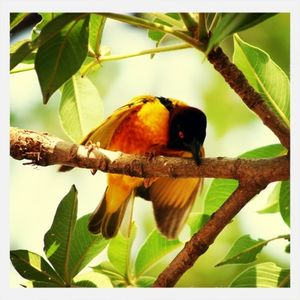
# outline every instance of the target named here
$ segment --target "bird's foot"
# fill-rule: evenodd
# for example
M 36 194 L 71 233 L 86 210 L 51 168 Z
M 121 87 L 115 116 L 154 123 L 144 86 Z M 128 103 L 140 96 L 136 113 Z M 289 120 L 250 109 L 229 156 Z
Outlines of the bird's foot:
M 93 143 L 93 142 L 89 140 L 85 145 L 86 149 L 87 147 L 88 152 L 88 156 L 89 158 L 90 154 L 93 150 L 97 150 L 100 149 L 101 145 L 99 141 L 95 143 Z M 92 175 L 95 175 L 97 173 L 97 169 L 92 169 L 91 172 Z

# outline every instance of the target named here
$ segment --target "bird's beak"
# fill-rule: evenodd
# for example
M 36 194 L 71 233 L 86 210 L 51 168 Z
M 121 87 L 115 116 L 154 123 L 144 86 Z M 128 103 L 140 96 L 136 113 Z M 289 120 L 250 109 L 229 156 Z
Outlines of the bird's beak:
M 201 144 L 198 140 L 194 139 L 190 146 L 191 148 L 191 150 L 193 157 L 194 160 L 199 167 L 200 163 L 200 150 Z

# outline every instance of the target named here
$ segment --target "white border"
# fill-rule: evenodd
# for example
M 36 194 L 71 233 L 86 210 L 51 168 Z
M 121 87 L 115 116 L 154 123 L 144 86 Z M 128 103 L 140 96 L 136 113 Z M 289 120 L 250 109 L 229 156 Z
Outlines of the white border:
M 237 299 L 272 299 L 277 300 L 298 299 L 300 292 L 300 278 L 299 243 L 300 213 L 299 197 L 300 191 L 299 183 L 300 149 L 299 137 L 300 87 L 300 49 L 299 45 L 300 27 L 300 6 L 298 1 L 272 0 L 233 1 L 225 0 L 221 1 L 215 0 L 210 1 L 190 0 L 155 0 L 141 1 L 112 0 L 108 1 L 100 0 L 96 1 L 86 0 L 69 1 L 15 0 L 0 0 L 0 39 L 1 54 L 0 59 L 1 85 L 0 130 L 1 146 L 0 150 L 1 190 L 1 208 L 0 227 L 1 233 L 0 262 L 0 282 L 1 298 L 6 299 L 51 299 L 55 298 L 80 299 L 115 299 L 127 297 L 142 299 L 182 299 L 186 296 L 190 299 L 228 299 L 232 300 Z M 291 12 L 291 83 L 292 157 L 291 171 L 292 179 L 292 188 L 291 192 L 292 206 L 291 216 L 292 220 L 292 276 L 291 289 L 252 289 L 208 288 L 141 289 L 45 289 L 17 289 L 9 288 L 8 280 L 9 276 L 9 250 L 8 211 L 9 207 L 8 176 L 9 171 L 8 156 L 8 134 L 9 112 L 9 93 L 8 89 L 9 85 L 8 71 L 9 67 L 8 44 L 9 12 L 30 11 L 63 11 L 67 12 L 84 11 L 111 11 L 116 12 L 121 11 L 125 12 L 134 11 L 201 11 L 208 12 L 214 11 L 233 12 Z M 274 28 L 275 31 L 281 28 Z

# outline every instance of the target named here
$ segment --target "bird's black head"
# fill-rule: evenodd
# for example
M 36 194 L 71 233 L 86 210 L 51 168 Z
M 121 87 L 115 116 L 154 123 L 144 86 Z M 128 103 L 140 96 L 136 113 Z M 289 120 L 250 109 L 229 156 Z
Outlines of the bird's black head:
M 200 163 L 200 148 L 203 144 L 205 139 L 206 133 L 206 128 L 207 122 L 205 114 L 201 110 L 191 107 L 179 106 L 175 106 L 170 112 L 169 135 L 169 142 L 168 147 L 173 149 L 190 151 L 191 152 L 196 163 L 198 166 Z

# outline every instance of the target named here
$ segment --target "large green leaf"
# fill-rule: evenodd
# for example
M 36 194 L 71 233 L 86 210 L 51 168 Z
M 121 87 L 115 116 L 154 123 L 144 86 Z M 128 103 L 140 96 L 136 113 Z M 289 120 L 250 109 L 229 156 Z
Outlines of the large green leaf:
M 97 235 L 91 234 L 88 230 L 88 223 L 90 215 L 86 215 L 77 220 L 75 227 L 74 232 L 72 236 L 70 249 L 69 272 L 72 278 L 77 274 L 94 258 L 107 246 L 109 240 L 104 239 L 102 235 Z
M 91 14 L 90 18 L 89 29 L 89 45 L 96 55 L 100 55 L 100 46 L 104 27 L 106 19 L 106 18 L 100 15 L 95 14 Z
M 258 24 L 271 17 L 276 14 L 272 13 L 223 13 L 219 15 L 219 19 L 215 26 L 212 30 L 211 36 L 209 40 L 207 51 L 208 52 L 215 46 L 221 42 L 224 39 L 232 34 L 246 29 Z
M 74 282 L 75 286 L 83 287 L 105 288 L 109 288 L 113 287 L 108 277 L 102 274 L 95 272 L 90 272 L 83 274 L 79 275 L 74 278 Z
M 135 263 L 135 272 L 136 276 L 140 276 L 157 263 L 162 257 L 171 252 L 180 246 L 182 246 L 182 244 L 178 239 L 174 240 L 169 240 L 164 237 L 157 229 L 154 229 L 148 236 L 138 251 L 137 256 Z
M 233 192 L 236 188 L 238 184 L 237 180 L 227 179 L 214 179 L 211 184 L 209 189 L 206 195 L 205 200 L 204 214 L 210 215 L 216 211 Z M 254 149 L 243 154 L 238 157 L 242 158 L 262 158 L 275 157 L 286 153 L 286 149 L 281 145 L 277 144 L 272 144 L 274 145 L 270 145 Z
M 121 232 L 114 238 L 110 241 L 107 254 L 110 262 L 113 266 L 122 276 L 126 278 L 129 273 L 131 272 L 130 267 L 131 269 L 131 248 L 136 235 L 136 228 L 134 224 L 134 222 L 131 226 L 130 235 L 129 237 L 125 237 Z
M 286 75 L 275 62 L 271 60 L 270 56 L 266 52 L 243 41 L 241 39 L 238 35 L 234 35 L 234 49 L 233 60 L 237 67 L 242 71 L 246 78 L 256 91 L 261 94 L 263 98 L 274 112 L 288 128 L 290 125 L 289 121 L 290 113 L 290 86 L 288 77 Z
M 78 202 L 77 197 L 77 191 L 74 185 L 73 185 L 67 195 L 63 198 L 58 207 L 51 227 L 45 235 L 44 238 L 44 250 L 47 257 L 56 270 L 65 281 L 66 283 L 70 284 L 71 280 L 69 271 L 69 267 L 72 235 L 74 231 L 77 213 Z
M 283 219 L 288 226 L 290 226 L 290 180 L 286 181 L 283 181 L 281 184 L 280 194 L 279 197 L 279 202 L 280 212 Z
M 49 39 L 39 47 L 35 59 L 35 66 L 42 92 L 43 96 L 43 102 L 47 103 L 52 94 L 65 82 L 78 71 L 87 55 L 88 49 L 88 31 L 89 17 L 87 16 L 84 18 L 80 18 L 76 19 L 63 28 L 51 38 Z M 47 24 L 49 25 L 44 27 L 38 39 L 39 41 L 43 41 L 44 36 L 49 37 L 45 34 L 49 31 L 49 26 L 52 22 Z M 65 15 L 60 15 L 54 20 L 58 19 Z
M 10 30 L 11 30 L 16 27 L 19 23 L 23 21 L 25 17 L 29 15 L 29 13 L 11 13 L 10 16 Z
M 26 250 L 15 250 L 10 252 L 10 258 L 13 265 L 20 275 L 24 278 L 28 279 L 32 281 L 44 282 L 50 285 L 59 286 L 64 286 L 64 282 L 56 272 L 52 268 L 47 262 L 44 258 L 37 254 Z
M 59 116 L 63 128 L 73 141 L 79 143 L 87 133 L 97 126 L 101 121 L 103 117 L 103 105 L 102 100 L 97 89 L 91 81 L 86 77 L 82 77 L 79 75 L 73 75 L 64 85 L 62 91 L 62 95 L 59 110 Z
M 10 54 L 10 70 L 14 68 L 18 64 L 24 60 L 32 51 L 41 46 L 61 32 L 63 28 L 69 24 L 86 16 L 88 14 L 77 14 L 73 13 L 61 14 L 51 14 L 45 13 L 41 15 L 47 16 L 45 22 L 42 21 L 36 25 L 38 28 L 43 29 L 39 35 L 38 32 L 40 31 L 33 31 L 32 40 L 27 39 L 18 42 L 11 47 Z M 51 15 L 54 19 L 50 21 Z
M 256 259 L 257 254 L 261 252 L 262 248 L 267 244 L 267 241 L 260 239 L 256 240 L 252 239 L 249 235 L 246 235 L 241 237 L 235 242 L 230 250 L 220 263 L 219 263 L 215 266 L 219 266 L 227 264 L 240 264 L 249 263 L 255 261 Z
M 240 274 L 234 279 L 230 285 L 230 287 L 251 287 L 266 288 L 285 287 L 289 287 L 289 281 L 290 271 L 287 269 L 279 268 L 276 264 L 269 262 L 265 263 L 262 263 L 248 268 Z

